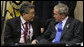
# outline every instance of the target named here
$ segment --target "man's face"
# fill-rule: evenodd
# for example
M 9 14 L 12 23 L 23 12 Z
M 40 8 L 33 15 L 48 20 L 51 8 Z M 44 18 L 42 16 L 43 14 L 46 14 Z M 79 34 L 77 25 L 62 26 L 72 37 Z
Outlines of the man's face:
M 26 14 L 24 16 L 26 21 L 33 21 L 34 17 L 34 8 L 30 9 L 28 14 L 24 13 Z
M 58 9 L 54 9 L 54 13 L 53 11 L 54 15 L 54 17 L 58 23 L 59 21 L 60 23 L 62 15 L 59 14 L 59 10 Z

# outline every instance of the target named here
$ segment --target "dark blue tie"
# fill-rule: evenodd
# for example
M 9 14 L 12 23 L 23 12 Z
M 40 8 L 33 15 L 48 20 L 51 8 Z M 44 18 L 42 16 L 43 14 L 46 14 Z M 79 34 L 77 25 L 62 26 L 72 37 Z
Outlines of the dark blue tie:
M 55 35 L 54 43 L 60 43 L 60 41 L 62 30 L 62 23 L 61 21 L 58 25 L 57 30 L 58 28 L 58 32 L 56 32 L 56 37 Z

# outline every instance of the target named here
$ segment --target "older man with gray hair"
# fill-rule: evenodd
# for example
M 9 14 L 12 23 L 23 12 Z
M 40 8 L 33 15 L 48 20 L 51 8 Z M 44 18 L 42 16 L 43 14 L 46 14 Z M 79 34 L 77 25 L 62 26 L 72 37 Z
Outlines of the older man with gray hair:
M 69 9 L 67 5 L 60 3 L 54 7 L 54 12 L 53 10 L 54 15 L 54 19 L 50 22 L 47 29 L 44 33 L 44 34 L 40 36 L 34 40 L 33 39 L 32 44 L 38 44 L 36 43 L 41 44 L 61 44 L 59 43 L 64 44 L 67 46 L 67 45 L 70 46 L 76 45 L 77 43 L 81 43 L 83 40 L 83 23 L 76 19 L 69 17 L 68 14 Z

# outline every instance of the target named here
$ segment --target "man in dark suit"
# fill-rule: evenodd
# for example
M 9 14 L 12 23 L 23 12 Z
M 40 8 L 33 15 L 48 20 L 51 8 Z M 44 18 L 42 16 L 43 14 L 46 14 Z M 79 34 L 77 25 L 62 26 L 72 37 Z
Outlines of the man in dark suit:
M 54 19 L 50 22 L 48 27 L 46 31 L 45 31 L 43 35 L 39 36 L 39 37 L 32 41 L 32 44 L 37 44 L 35 43 L 40 44 L 61 44 L 59 43 L 64 44 L 67 46 L 71 46 L 74 45 L 78 43 L 81 43 L 83 40 L 83 23 L 76 19 L 69 17 L 68 14 L 69 9 L 67 5 L 60 3 L 54 7 Z
M 31 44 L 31 41 L 37 37 L 41 34 L 40 28 L 40 24 L 38 20 L 39 20 L 38 17 L 34 16 L 34 5 L 32 5 L 29 3 L 25 3 L 20 7 L 19 11 L 20 9 L 21 16 L 11 19 L 10 19 L 7 21 L 4 35 L 4 45 L 8 45 L 12 46 L 17 45 L 21 45 L 19 44 L 24 45 Z
M 49 20 L 53 18 L 53 7 L 59 3 L 63 3 L 67 5 L 70 9 L 69 10 L 69 14 L 68 15 L 73 18 L 74 18 L 74 11 L 76 6 L 76 2 L 78 1 L 35 1 L 34 4 L 36 7 L 35 8 L 36 12 L 35 10 L 35 15 L 39 17 L 43 28 L 45 29 L 43 30 L 46 30 L 48 23 L 49 22 L 52 20 Z M 72 6 L 72 7 L 71 8 L 71 6 Z M 46 24 L 47 24 L 47 25 L 46 26 Z

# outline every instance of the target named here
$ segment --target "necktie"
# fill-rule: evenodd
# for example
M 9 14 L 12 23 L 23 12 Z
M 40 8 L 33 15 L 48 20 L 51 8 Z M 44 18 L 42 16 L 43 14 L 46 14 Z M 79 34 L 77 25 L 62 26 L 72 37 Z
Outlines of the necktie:
M 56 34 L 54 41 L 54 43 L 60 43 L 60 39 L 62 31 L 62 23 L 61 21 L 58 25 L 57 30 L 58 28 L 58 32 Z
M 28 30 L 28 22 L 25 23 L 25 27 L 24 38 L 24 42 L 27 43 L 27 38 L 26 38 Z

